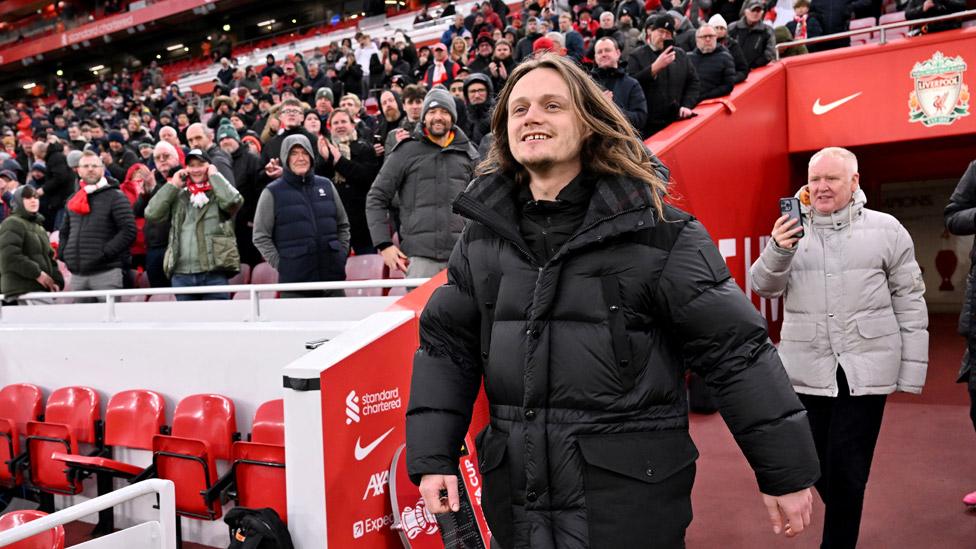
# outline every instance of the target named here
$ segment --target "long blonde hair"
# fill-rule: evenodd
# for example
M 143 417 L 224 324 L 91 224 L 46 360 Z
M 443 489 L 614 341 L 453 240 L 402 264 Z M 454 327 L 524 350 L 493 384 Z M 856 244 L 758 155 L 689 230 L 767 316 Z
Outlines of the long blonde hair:
M 591 78 L 573 62 L 552 53 L 545 53 L 524 61 L 513 70 L 499 95 L 491 119 L 493 143 L 486 158 L 477 168 L 477 176 L 500 173 L 510 176 L 519 184 L 528 184 L 528 171 L 512 156 L 508 134 L 508 101 L 516 82 L 535 69 L 550 69 L 558 72 L 568 86 L 573 107 L 580 117 L 584 131 L 590 131 L 580 147 L 581 163 L 589 173 L 625 176 L 643 181 L 651 187 L 651 195 L 659 216 L 663 215 L 663 197 L 667 195 L 668 185 L 657 175 L 646 149 L 639 135 L 615 104 L 607 99 Z

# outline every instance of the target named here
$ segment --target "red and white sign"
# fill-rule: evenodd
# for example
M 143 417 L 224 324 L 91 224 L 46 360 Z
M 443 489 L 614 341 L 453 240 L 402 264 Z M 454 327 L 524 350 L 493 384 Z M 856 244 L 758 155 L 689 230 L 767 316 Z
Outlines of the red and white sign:
M 973 71 L 967 71 L 967 64 L 976 61 L 976 29 L 966 29 L 888 42 L 788 58 L 782 62 L 787 74 L 789 152 L 813 151 L 828 146 L 849 147 L 963 135 L 976 132 L 976 116 L 970 116 L 970 92 L 973 82 Z
M 212 3 L 216 0 L 166 0 L 168 1 L 154 3 L 144 8 L 103 18 L 96 21 L 67 31 L 28 41 L 0 50 L 0 64 L 7 64 L 52 51 L 121 31 L 138 25 L 144 24 Z

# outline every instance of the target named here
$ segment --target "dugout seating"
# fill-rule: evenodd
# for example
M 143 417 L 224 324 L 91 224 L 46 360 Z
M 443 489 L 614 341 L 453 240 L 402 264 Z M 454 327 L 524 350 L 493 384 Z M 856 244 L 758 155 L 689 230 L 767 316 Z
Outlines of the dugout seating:
M 240 441 L 235 442 L 232 449 L 233 459 L 232 467 L 208 492 L 205 496 L 208 502 L 219 503 L 225 491 L 236 499 L 238 505 L 250 508 L 270 507 L 277 512 L 282 521 L 287 522 L 287 513 L 285 479 L 285 461 L 283 400 L 278 399 L 263 403 L 255 413 L 251 434 L 248 442 Z
M 96 445 L 96 453 L 100 454 L 102 446 L 102 423 L 100 419 L 100 397 L 93 388 L 76 386 L 57 389 L 49 396 L 44 415 L 44 421 L 29 421 L 26 426 L 27 457 L 32 485 L 44 492 L 68 495 L 79 494 L 82 490 L 81 479 L 71 478 L 65 473 L 64 463 L 51 457 L 55 452 L 79 454 L 79 443 Z
M 13 462 L 20 453 L 20 437 L 26 433 L 27 422 L 38 421 L 42 418 L 42 394 L 39 387 L 29 384 L 11 384 L 0 390 L 0 460 L 3 464 L 0 468 L 0 486 L 8 488 L 20 485 L 22 481 L 22 474 Z
M 217 394 L 199 394 L 186 397 L 177 404 L 173 419 L 171 435 L 154 435 L 153 440 L 153 464 L 150 469 L 156 477 L 173 481 L 176 489 L 176 506 L 178 515 L 205 520 L 215 520 L 223 514 L 219 501 L 208 501 L 201 495 L 211 489 L 218 479 L 216 464 L 217 460 L 231 461 L 232 457 L 231 449 L 234 442 L 240 438 L 236 428 L 235 406 L 231 399 Z
M 6 549 L 63 549 L 65 545 L 65 535 L 63 527 L 59 525 L 52 529 L 6 546 Z M 12 529 L 47 515 L 45 512 L 34 510 L 21 510 L 10 512 L 0 516 L 0 532 Z
M 107 406 L 104 423 L 104 443 L 108 454 L 113 448 L 122 447 L 151 451 L 153 447 L 153 439 L 155 435 L 168 432 L 165 420 L 165 399 L 157 392 L 146 390 L 127 390 L 116 394 L 110 400 Z M 142 473 L 145 468 L 112 459 L 108 456 L 89 456 L 55 451 L 51 458 L 63 462 L 69 469 L 80 472 L 105 474 L 115 477 L 130 479 Z

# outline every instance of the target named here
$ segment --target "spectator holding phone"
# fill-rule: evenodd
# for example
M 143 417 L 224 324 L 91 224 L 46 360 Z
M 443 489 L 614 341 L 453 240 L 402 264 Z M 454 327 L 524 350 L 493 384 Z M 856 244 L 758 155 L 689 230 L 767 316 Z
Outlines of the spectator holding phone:
M 174 287 L 207 286 L 225 286 L 229 277 L 240 270 L 240 257 L 235 237 L 233 216 L 241 208 L 243 197 L 220 173 L 204 151 L 193 148 L 186 156 L 186 167 L 175 172 L 170 179 L 150 200 L 145 211 L 146 223 L 159 223 L 169 220 L 171 224 L 167 248 L 163 262 L 165 272 Z M 176 295 L 179 301 L 210 299 L 230 299 L 227 293 L 189 294 Z
M 670 15 L 662 14 L 648 19 L 646 29 L 646 44 L 636 49 L 629 57 L 626 65 L 628 73 L 640 83 L 647 101 L 648 113 L 642 134 L 645 138 L 663 129 L 676 120 L 689 118 L 694 115 L 692 109 L 697 105 L 699 92 L 699 80 L 696 72 L 685 51 L 674 46 L 675 23 Z
M 928 318 L 924 295 L 925 287 L 909 233 L 893 216 L 865 208 L 866 196 L 860 188 L 856 156 L 844 148 L 830 147 L 815 153 L 808 164 L 808 184 L 797 193 L 804 216 L 804 228 L 784 214 L 774 222 L 771 239 L 750 271 L 755 291 L 767 298 L 785 296 L 785 309 L 779 353 L 794 388 L 806 408 L 820 460 L 822 475 L 816 486 L 826 507 L 822 547 L 854 548 L 857 544 L 864 493 L 880 428 L 887 394 L 897 391 L 920 394 L 925 380 L 928 358 Z

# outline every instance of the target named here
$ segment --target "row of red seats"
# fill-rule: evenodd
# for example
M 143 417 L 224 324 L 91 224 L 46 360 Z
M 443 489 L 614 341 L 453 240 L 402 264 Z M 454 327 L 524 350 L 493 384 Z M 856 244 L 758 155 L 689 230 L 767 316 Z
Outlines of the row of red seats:
M 84 479 L 93 474 L 97 476 L 99 493 L 111 490 L 111 478 L 121 478 L 133 483 L 153 477 L 171 480 L 175 483 L 177 514 L 210 521 L 221 517 L 223 496 L 232 497 L 244 507 L 271 507 L 286 521 L 286 507 L 283 402 L 279 399 L 263 403 L 255 414 L 249 441 L 242 441 L 236 427 L 235 408 L 232 399 L 216 394 L 189 395 L 176 405 L 172 426 L 166 426 L 164 397 L 157 392 L 146 390 L 127 390 L 114 395 L 108 402 L 104 422 L 100 417 L 100 399 L 97 392 L 87 387 L 63 387 L 52 392 L 42 413 L 41 389 L 32 384 L 13 384 L 0 389 L 0 461 L 8 465 L 0 468 L 0 484 L 8 488 L 25 485 L 46 494 L 76 495 L 82 492 Z M 122 447 L 149 451 L 153 454 L 152 465 L 145 468 L 112 459 L 112 449 Z M 230 470 L 221 478 L 217 475 L 217 460 L 232 462 Z M 79 443 L 92 444 L 95 450 L 87 454 L 79 453 Z M 99 527 L 110 528 L 111 512 L 101 517 Z M 21 453 L 20 436 L 25 435 L 26 449 Z M 23 470 L 28 470 L 29 485 L 23 477 Z

